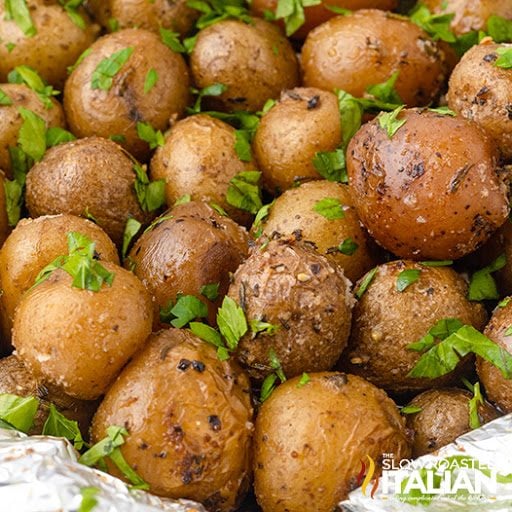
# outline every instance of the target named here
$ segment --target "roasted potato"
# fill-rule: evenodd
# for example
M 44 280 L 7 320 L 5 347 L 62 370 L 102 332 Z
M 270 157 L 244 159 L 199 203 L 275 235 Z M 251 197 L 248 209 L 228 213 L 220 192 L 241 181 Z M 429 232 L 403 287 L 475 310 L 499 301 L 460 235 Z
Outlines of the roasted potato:
M 354 282 L 374 266 L 376 262 L 373 249 L 367 235 L 358 218 L 348 186 L 323 180 L 306 183 L 297 188 L 290 189 L 276 199 L 261 227 L 256 226 L 256 235 L 260 231 L 265 236 L 271 238 L 278 236 L 296 234 L 305 241 L 314 245 L 315 249 L 329 260 L 343 269 L 346 277 Z M 329 219 L 319 213 L 315 209 L 319 202 L 326 198 L 337 199 L 343 207 L 343 215 L 336 219 Z
M 7 201 L 5 188 L 6 176 L 0 168 L 0 248 L 1 248 L 10 232 L 11 228 L 9 225 L 9 221 L 7 213 Z
M 45 121 L 47 128 L 56 127 L 65 127 L 65 121 L 62 107 L 58 101 L 52 98 L 52 108 L 46 108 L 35 91 L 22 84 L 1 84 L 0 89 L 10 99 L 11 105 L 0 105 L 0 167 L 6 174 L 9 179 L 13 177 L 9 152 L 9 147 L 14 147 L 18 144 L 19 132 L 24 122 L 20 112 L 20 107 L 30 110 L 40 117 Z
M 208 305 L 210 323 L 214 323 L 216 312 L 229 286 L 230 273 L 235 271 L 248 253 L 248 233 L 229 218 L 220 215 L 206 203 L 190 202 L 175 207 L 155 221 L 152 226 L 136 242 L 125 261 L 125 266 L 133 270 L 136 276 L 140 278 L 153 298 L 155 310 L 155 326 L 166 326 L 158 321 L 160 309 L 177 300 L 178 294 L 194 295 Z M 209 284 L 219 284 L 217 300 L 210 300 L 200 292 L 202 287 Z
M 29 10 L 27 28 L 23 29 L 17 24 L 16 19 L 9 19 L 8 13 L 7 2 L 0 2 L 0 83 L 6 81 L 8 73 L 18 65 L 27 65 L 33 68 L 48 82 L 57 87 L 62 87 L 67 77 L 67 68 L 75 63 L 78 58 L 95 40 L 99 32 L 99 25 L 92 24 L 84 9 L 79 9 L 77 13 L 82 19 L 84 27 L 80 27 L 74 22 L 59 0 L 24 0 Z
M 253 427 L 249 380 L 233 361 L 219 361 L 215 349 L 184 330 L 170 329 L 153 335 L 146 346 L 123 371 L 107 394 L 93 420 L 92 437 L 95 442 L 104 438 L 107 428 L 112 425 L 123 425 L 129 434 L 121 449 L 126 460 L 150 486 L 150 492 L 172 498 L 187 498 L 202 502 L 210 512 L 234 511 L 240 503 L 248 488 L 250 477 L 250 449 Z M 108 469 L 118 476 L 123 476 L 111 464 Z
M 412 109 L 399 112 L 397 120 L 402 126 L 393 125 L 394 135 L 387 134 L 391 125 L 386 125 L 382 117 L 363 125 L 348 146 L 347 167 L 350 187 L 360 219 L 378 243 L 399 257 L 417 259 L 456 259 L 468 254 L 486 241 L 495 230 L 505 222 L 509 211 L 507 188 L 498 175 L 499 154 L 494 142 L 481 128 L 461 117 L 452 117 L 427 110 Z
M 395 88 L 402 100 L 409 106 L 421 106 L 430 104 L 438 95 L 445 78 L 444 54 L 440 51 L 436 43 L 420 28 L 406 19 L 378 10 L 361 10 L 349 15 L 335 17 L 313 30 L 308 36 L 303 47 L 301 61 L 305 86 L 316 87 L 327 90 L 341 89 L 357 97 L 362 97 L 369 86 L 387 81 L 398 70 L 399 75 Z
M 210 106 L 226 111 L 242 110 L 259 111 L 268 99 L 277 98 L 282 90 L 296 87 L 299 82 L 299 70 L 296 56 L 288 40 L 283 36 L 278 28 L 267 22 L 258 18 L 253 18 L 253 22 L 249 24 L 237 20 L 229 19 L 215 23 L 199 32 L 190 60 L 192 76 L 197 87 L 202 88 L 218 83 L 224 84 L 228 88 L 223 94 L 210 100 Z
M 310 374 L 310 380 L 301 387 L 299 376 L 279 386 L 261 408 L 256 423 L 254 450 L 255 493 L 263 512 L 300 512 L 304 511 L 329 512 L 355 488 L 362 461 L 368 456 L 375 459 L 378 471 L 383 453 L 393 453 L 396 462 L 410 456 L 410 441 L 402 419 L 393 401 L 381 390 L 359 377 L 333 372 Z
M 340 118 L 337 99 L 333 93 L 313 88 L 295 88 L 295 89 L 283 91 L 279 102 L 263 116 L 256 132 L 253 143 L 254 152 L 263 176 L 264 185 L 272 193 L 286 190 L 304 181 L 322 178 L 312 162 L 317 152 L 327 152 L 335 150 L 342 142 Z
M 194 200 L 212 202 L 222 207 L 233 219 L 242 224 L 249 224 L 252 217 L 250 214 L 232 206 L 227 201 L 226 196 L 231 180 L 240 172 L 258 170 L 254 161 L 245 162 L 240 159 L 235 149 L 235 129 L 223 122 L 207 115 L 202 114 L 189 117 L 176 123 L 171 129 L 165 140 L 164 146 L 157 149 L 151 163 L 151 175 L 153 179 L 166 179 L 166 202 L 170 207 L 181 197 L 188 194 Z
M 442 447 L 453 442 L 458 437 L 471 430 L 469 403 L 473 395 L 467 390 L 452 388 L 427 390 L 413 399 L 408 405 L 422 409 L 418 412 L 407 415 L 406 426 L 414 431 L 412 454 L 414 458 L 433 452 Z M 477 414 L 480 424 L 484 424 L 499 417 L 499 413 L 491 404 L 486 402 L 477 405 Z
M 340 359 L 339 366 L 342 370 L 361 376 L 390 393 L 400 394 L 457 384 L 461 376 L 467 372 L 472 360 L 466 358 L 450 373 L 435 379 L 407 377 L 408 373 L 413 369 L 422 353 L 408 349 L 408 345 L 419 341 L 439 320 L 453 318 L 481 330 L 486 322 L 486 313 L 482 304 L 467 300 L 468 287 L 465 280 L 449 267 L 433 267 L 409 261 L 398 260 L 379 266 L 374 278 L 354 308 L 352 330 L 348 346 Z M 397 281 L 402 272 L 407 270 L 416 270 L 420 272 L 416 280 L 400 292 L 397 287 Z
M 271 352 L 275 353 L 285 375 L 291 377 L 307 372 L 328 370 L 333 367 L 345 346 L 350 332 L 353 300 L 350 290 L 350 283 L 341 270 L 312 248 L 289 239 L 280 239 L 269 243 L 266 247 L 255 247 L 250 257 L 236 270 L 228 295 L 237 302 L 244 311 L 250 326 L 249 332 L 239 340 L 236 357 L 252 378 L 260 380 L 273 371 Z M 271 324 L 270 330 L 258 327 L 262 324 Z
M 119 247 L 122 241 L 125 225 L 128 218 L 132 217 L 144 224 L 149 222 L 154 217 L 153 213 L 143 211 L 135 190 L 136 175 L 133 160 L 115 142 L 97 137 L 91 137 L 63 144 L 50 149 L 41 161 L 32 168 L 27 177 L 26 188 L 26 203 L 31 217 L 64 213 L 82 216 L 92 216 Z
M 32 435 L 41 435 L 45 421 L 48 417 L 50 404 L 54 405 L 67 419 L 77 421 L 84 438 L 89 439 L 88 432 L 93 415 L 98 405 L 97 401 L 86 401 L 73 398 L 50 386 L 39 382 L 29 371 L 20 359 L 15 354 L 0 360 L 0 394 L 12 394 L 23 397 L 35 396 L 41 403 L 34 420 L 33 426 L 27 434 Z
M 111 20 L 116 20 L 116 29 L 135 28 L 142 28 L 158 33 L 160 27 L 185 35 L 190 31 L 199 15 L 198 11 L 187 6 L 187 0 L 175 0 L 171 2 L 167 0 L 88 0 L 87 5 L 98 22 L 107 29 L 112 30 Z
M 150 153 L 150 146 L 138 134 L 139 123 L 149 124 L 155 130 L 164 130 L 168 128 L 170 120 L 179 117 L 183 114 L 189 98 L 189 81 L 187 67 L 182 57 L 168 48 L 156 34 L 142 29 L 127 29 L 102 37 L 92 46 L 90 52 L 73 71 L 66 83 L 64 94 L 64 109 L 71 131 L 78 137 L 100 136 L 106 138 L 117 136 L 117 140 L 132 154 L 139 159 L 148 160 Z M 101 69 L 117 55 L 124 51 L 126 60 L 121 59 L 121 67 L 112 75 L 112 71 L 102 74 Z
M 483 44 L 472 47 L 463 57 L 451 75 L 447 97 L 449 107 L 462 116 L 475 122 L 494 138 L 503 156 L 508 160 L 512 160 L 512 71 L 498 67 L 494 64 L 500 55 L 495 51 L 501 48 L 512 48 L 512 45 Z
M 45 280 L 24 294 L 16 309 L 13 326 L 12 341 L 18 355 L 37 380 L 52 385 L 70 396 L 86 400 L 93 400 L 104 394 L 128 360 L 142 347 L 151 332 L 153 308 L 150 297 L 142 284 L 131 272 L 110 263 L 101 262 L 105 269 L 115 275 L 111 286 L 105 285 L 97 292 L 71 286 L 73 279 L 65 270 L 57 269 Z
M 71 215 L 66 215 L 45 216 L 34 219 L 22 219 L 1 248 L 0 253 L 0 309 L 3 345 L 3 351 L 8 350 L 11 337 L 12 323 L 15 309 L 24 293 L 33 286 L 36 278 L 40 271 L 59 256 L 68 252 L 67 232 L 80 232 L 96 243 L 95 249 L 99 259 L 117 264 L 119 263 L 116 247 L 103 230 L 91 221 Z

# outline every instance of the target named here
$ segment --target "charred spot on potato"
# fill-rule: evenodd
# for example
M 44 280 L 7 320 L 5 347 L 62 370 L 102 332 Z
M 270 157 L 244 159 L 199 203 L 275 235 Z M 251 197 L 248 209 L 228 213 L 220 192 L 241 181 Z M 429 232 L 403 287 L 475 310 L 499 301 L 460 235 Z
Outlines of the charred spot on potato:
M 215 432 L 221 431 L 222 425 L 220 418 L 216 415 L 211 415 L 209 416 L 208 417 L 208 422 L 210 426 L 211 430 Z
M 181 359 L 179 363 L 178 364 L 177 369 L 181 371 L 185 371 L 193 364 L 190 360 L 186 359 Z M 169 347 L 166 353 L 170 350 L 171 347 Z M 165 359 L 165 356 L 164 358 L 161 359 Z
M 493 62 L 497 60 L 498 56 L 496 53 L 488 53 L 490 54 L 486 54 L 483 58 L 483 61 L 488 62 Z
M 203 373 L 205 371 L 206 367 L 206 366 L 203 362 L 195 360 L 193 360 L 191 364 L 192 364 L 192 368 L 197 372 L 199 373 Z
M 319 107 L 320 100 L 320 96 L 318 95 L 316 95 L 314 96 L 308 100 L 307 105 L 307 109 L 310 110 L 315 109 L 318 105 Z

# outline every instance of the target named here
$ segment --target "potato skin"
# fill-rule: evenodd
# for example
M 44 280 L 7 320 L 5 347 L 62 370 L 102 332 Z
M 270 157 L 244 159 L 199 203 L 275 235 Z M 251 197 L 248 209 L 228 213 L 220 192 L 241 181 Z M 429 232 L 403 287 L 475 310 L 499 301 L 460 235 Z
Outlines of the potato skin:
M 78 58 L 95 40 L 99 32 L 99 26 L 92 23 L 84 10 L 79 11 L 86 25 L 85 30 L 75 25 L 64 9 L 57 0 L 26 0 L 33 23 L 38 33 L 32 37 L 27 37 L 14 21 L 6 21 L 5 1 L 0 6 L 0 63 L 0 83 L 6 82 L 8 73 L 15 67 L 21 65 L 27 65 L 33 68 L 48 82 L 58 88 L 62 87 L 67 77 L 67 67 L 73 65 Z M 10 52 L 6 46 L 7 42 L 16 45 Z
M 303 47 L 301 61 L 304 85 L 329 90 L 337 88 L 345 91 L 357 97 L 363 97 L 368 86 L 387 81 L 396 70 L 400 72 L 395 88 L 402 99 L 408 106 L 421 106 L 430 104 L 437 96 L 445 78 L 444 55 L 424 31 L 411 22 L 379 10 L 360 10 L 351 15 L 335 17 L 313 30 L 308 36 Z
M 499 48 L 512 48 L 512 45 L 480 44 L 470 49 L 462 58 L 450 77 L 449 87 L 447 96 L 449 107 L 462 116 L 475 122 L 494 138 L 503 156 L 507 160 L 512 159 L 512 116 L 511 112 L 512 98 L 512 71 L 494 66 L 494 62 L 499 57 L 495 50 Z
M 42 161 L 35 165 L 27 175 L 26 204 L 31 217 L 64 213 L 80 216 L 92 215 L 98 223 L 119 247 L 122 243 L 124 228 L 128 218 L 133 217 L 143 224 L 148 223 L 156 214 L 143 211 L 138 201 L 134 186 L 136 178 L 132 159 L 115 142 L 97 137 L 92 137 L 59 145 L 48 150 Z
M 299 82 L 299 72 L 297 59 L 290 43 L 274 25 L 258 18 L 253 18 L 253 25 L 236 20 L 225 20 L 214 24 L 200 31 L 193 51 L 190 57 L 190 63 L 193 80 L 199 89 L 215 83 L 222 83 L 229 88 L 220 96 L 205 101 L 206 105 L 211 105 L 215 110 L 231 111 L 240 110 L 259 111 L 268 99 L 278 97 L 281 90 L 296 87 Z
M 74 70 L 67 81 L 64 92 L 64 108 L 71 131 L 78 137 L 100 136 L 108 139 L 112 135 L 122 135 L 125 139 L 122 146 L 138 159 L 147 160 L 150 154 L 149 145 L 138 137 L 136 126 L 138 122 L 148 123 L 156 130 L 164 130 L 168 128 L 170 120 L 180 117 L 183 113 L 189 98 L 189 80 L 187 67 L 182 57 L 165 46 L 157 34 L 141 29 L 127 29 L 102 37 L 91 47 L 91 52 Z M 93 73 L 100 62 L 117 52 L 129 47 L 133 48 L 133 53 L 113 79 L 113 85 L 108 91 L 92 88 L 91 84 Z M 152 89 L 144 94 L 144 86 L 147 74 L 153 68 L 157 73 L 158 79 Z
M 67 232 L 78 232 L 88 237 L 96 243 L 95 249 L 100 259 L 119 265 L 119 259 L 116 248 L 113 243 L 102 229 L 91 221 L 72 215 L 65 214 L 53 216 L 45 216 L 34 219 L 22 219 L 14 230 L 6 240 L 0 251 L 0 288 L 2 292 L 0 296 L 0 312 L 4 349 L 8 349 L 11 336 L 12 321 L 15 309 L 24 293 L 33 285 L 38 274 L 44 267 L 60 256 L 68 253 Z
M 467 390 L 452 388 L 427 390 L 416 397 L 407 405 L 422 408 L 420 412 L 406 415 L 406 426 L 414 431 L 413 451 L 412 456 L 416 458 L 436 450 L 453 442 L 458 437 L 471 430 L 469 422 L 469 402 L 473 395 Z M 499 413 L 490 403 L 478 404 L 478 416 L 482 425 L 498 417 Z
M 5 241 L 11 230 L 9 223 L 7 212 L 7 205 L 5 189 L 5 185 L 6 177 L 3 171 L 0 168 L 0 249 Z
M 477 356 L 477 372 L 480 380 L 484 387 L 488 399 L 505 413 L 512 413 L 512 381 L 505 379 L 497 368 L 481 358 Z M 512 324 L 512 303 L 509 303 L 503 307 L 496 308 L 484 332 L 486 336 L 512 354 L 512 338 L 505 334 Z
M 77 421 L 84 439 L 89 439 L 88 431 L 94 413 L 98 405 L 97 401 L 88 401 L 75 399 L 50 386 L 41 383 L 32 375 L 23 363 L 16 355 L 11 355 L 0 360 L 0 394 L 13 394 L 23 397 L 35 396 L 41 402 L 34 420 L 34 424 L 28 433 L 30 435 L 41 435 L 45 421 L 48 417 L 50 404 L 54 404 L 61 413 L 68 419 Z
M 249 239 L 246 231 L 229 218 L 220 216 L 214 209 L 205 203 L 197 202 L 190 202 L 175 207 L 155 221 L 154 227 L 143 233 L 131 250 L 125 263 L 144 284 L 153 298 L 155 310 L 155 327 L 169 327 L 159 322 L 159 310 L 171 301 L 175 301 L 179 293 L 196 296 L 208 306 L 210 323 L 214 323 L 217 310 L 229 286 L 229 273 L 235 271 L 247 254 Z M 203 285 L 220 283 L 218 299 L 211 301 L 199 293 Z
M 129 433 L 121 450 L 128 463 L 137 469 L 140 476 L 150 484 L 152 493 L 171 498 L 189 498 L 201 502 L 212 512 L 234 511 L 248 489 L 250 474 L 250 450 L 253 427 L 252 422 L 253 412 L 250 399 L 250 386 L 248 378 L 232 360 L 222 362 L 217 359 L 215 348 L 200 340 L 185 330 L 170 329 L 152 335 L 147 345 L 123 371 L 106 396 L 94 418 L 92 429 L 93 441 L 102 440 L 109 425 L 124 425 Z M 123 476 L 111 465 L 110 470 L 118 476 Z
M 142 347 L 151 332 L 152 318 L 152 307 L 151 298 L 140 281 L 131 272 L 110 263 L 102 262 L 103 267 L 115 274 L 112 286 L 104 285 L 98 293 L 71 287 L 72 277 L 61 269 L 54 271 L 49 278 L 26 293 L 19 303 L 15 312 L 12 341 L 18 355 L 37 379 L 49 383 L 73 397 L 92 400 L 104 394 L 131 356 Z
M 333 93 L 314 88 L 295 88 L 295 89 L 283 91 L 279 102 L 262 117 L 253 141 L 253 149 L 263 175 L 263 184 L 272 193 L 286 190 L 303 181 L 322 178 L 312 163 L 316 152 L 326 152 L 335 150 L 342 143 L 341 127 L 337 99 Z
M 12 105 L 7 105 L 0 106 L 0 167 L 6 174 L 9 179 L 13 177 L 10 158 L 8 148 L 16 146 L 18 141 L 19 130 L 23 124 L 23 119 L 19 112 L 19 108 L 22 107 L 32 111 L 45 121 L 47 128 L 54 127 L 65 127 L 64 113 L 61 105 L 56 99 L 51 99 L 53 107 L 49 109 L 45 107 L 35 92 L 25 85 L 19 84 L 1 84 L 0 89 L 12 100 Z
M 249 224 L 252 218 L 250 214 L 232 206 L 227 201 L 226 196 L 230 180 L 240 172 L 257 170 L 256 162 L 242 162 L 235 151 L 235 129 L 226 123 L 204 114 L 192 116 L 177 122 L 166 136 L 165 145 L 157 149 L 151 163 L 151 175 L 153 180 L 166 179 L 166 201 L 170 208 L 182 196 L 189 194 L 193 200 L 217 203 L 237 222 L 244 225 Z
M 250 257 L 237 269 L 228 293 L 244 310 L 248 322 L 259 320 L 275 325 L 279 329 L 272 335 L 249 332 L 239 340 L 236 356 L 251 377 L 260 380 L 274 371 L 270 364 L 269 353 L 273 349 L 287 378 L 307 372 L 328 370 L 333 367 L 345 346 L 350 332 L 353 300 L 350 290 L 350 283 L 344 276 L 343 271 L 309 247 L 290 240 L 283 239 L 270 242 L 266 248 L 255 247 Z
M 404 424 L 393 401 L 381 390 L 357 376 L 331 372 L 310 374 L 310 382 L 298 388 L 299 377 L 289 380 L 278 387 L 260 409 L 256 422 L 254 453 L 255 490 L 258 501 L 264 512 L 300 512 L 307 510 L 318 512 L 329 512 L 356 487 L 357 476 L 361 468 L 361 462 L 368 455 L 376 461 L 377 469 L 383 453 L 393 453 L 396 461 L 410 456 L 410 442 Z
M 487 318 L 483 304 L 467 300 L 467 282 L 449 267 L 428 267 L 415 262 L 398 260 L 380 266 L 372 282 L 354 308 L 352 330 L 348 346 L 340 359 L 339 367 L 344 371 L 359 375 L 390 393 L 399 394 L 458 384 L 461 375 L 466 373 L 470 359 L 466 359 L 457 366 L 455 370 L 445 376 L 434 379 L 406 377 L 420 359 L 421 353 L 407 349 L 408 345 L 421 339 L 435 323 L 444 318 L 457 318 L 464 324 L 471 325 L 477 329 L 482 329 Z M 397 279 L 401 272 L 410 269 L 421 270 L 419 279 L 400 293 L 396 288 Z
M 171 2 L 167 0 L 156 0 L 152 1 L 144 0 L 88 0 L 87 4 L 97 21 L 106 29 L 110 29 L 109 20 L 114 19 L 118 22 L 120 29 L 139 27 L 158 33 L 160 26 L 179 33 L 183 36 L 189 32 L 198 16 L 199 12 L 187 6 L 185 0 L 179 0 Z
M 349 182 L 359 216 L 369 232 L 378 243 L 399 257 L 417 259 L 457 259 L 469 253 L 485 242 L 495 230 L 505 222 L 509 209 L 506 186 L 497 174 L 499 154 L 493 141 L 481 128 L 461 117 L 452 117 L 425 110 L 411 109 L 402 111 L 397 118 L 407 122 L 390 138 L 377 120 L 369 122 L 360 129 L 349 144 L 347 162 Z

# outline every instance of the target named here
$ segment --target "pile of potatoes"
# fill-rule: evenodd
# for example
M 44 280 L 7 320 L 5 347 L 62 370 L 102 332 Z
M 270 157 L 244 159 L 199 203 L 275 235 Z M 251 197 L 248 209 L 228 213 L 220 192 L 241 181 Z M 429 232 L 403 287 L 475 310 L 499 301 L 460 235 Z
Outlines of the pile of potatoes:
M 86 1 L 22 0 L 0 4 L 0 395 L 35 396 L 42 402 L 29 433 L 40 434 L 52 404 L 77 425 L 91 445 L 103 440 L 112 425 L 127 429 L 121 455 L 155 495 L 200 501 L 209 511 L 330 512 L 358 485 L 362 459 L 392 453 L 397 460 L 433 452 L 465 432 L 512 411 L 512 367 L 498 369 L 488 349 L 512 362 L 512 228 L 509 220 L 512 159 L 512 6 L 498 0 L 426 1 L 407 16 L 412 3 L 393 0 L 339 0 L 289 4 L 282 0 L 208 2 L 125 0 Z M 424 363 L 429 351 L 454 338 L 461 328 L 486 348 L 455 352 L 455 363 L 440 372 Z M 420 18 L 446 14 L 448 38 L 435 33 Z M 488 31 L 471 47 L 459 52 L 455 43 L 472 38 L 476 31 Z M 126 473 L 107 460 L 108 471 L 126 480 Z M 499 22 L 501 37 L 485 35 Z

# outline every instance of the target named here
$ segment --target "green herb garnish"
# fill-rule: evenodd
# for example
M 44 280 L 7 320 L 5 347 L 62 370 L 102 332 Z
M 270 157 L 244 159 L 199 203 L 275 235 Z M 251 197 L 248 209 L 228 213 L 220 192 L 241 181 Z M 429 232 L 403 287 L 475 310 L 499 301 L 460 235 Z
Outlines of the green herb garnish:
M 144 94 L 148 94 L 151 91 L 158 81 L 158 75 L 157 71 L 153 68 L 151 68 L 146 75 L 145 79 L 144 88 Z
M 196 114 L 201 112 L 201 107 L 202 101 L 204 97 L 216 97 L 222 95 L 229 88 L 225 85 L 220 83 L 215 83 L 200 90 L 195 88 L 191 88 L 190 90 L 192 94 L 196 95 L 196 99 L 193 108 L 187 108 L 187 112 L 190 114 Z
M 422 409 L 421 407 L 409 405 L 410 406 L 405 406 L 400 409 L 400 413 L 406 415 L 410 414 L 414 414 L 418 413 L 422 411 Z
M 200 290 L 200 293 L 209 300 L 214 301 L 218 298 L 219 294 L 219 289 L 220 283 L 213 283 L 202 286 Z
M 316 202 L 312 210 L 329 220 L 335 220 L 344 218 L 345 214 L 344 211 L 343 206 L 340 201 L 336 198 L 325 198 Z
M 176 328 L 180 328 L 184 327 L 189 323 L 199 318 L 205 318 L 208 314 L 208 309 L 205 303 L 196 297 L 191 295 L 178 295 L 177 300 L 175 304 L 171 301 L 163 308 L 160 309 L 160 320 L 164 323 L 168 323 Z
M 142 225 L 139 221 L 131 217 L 127 219 L 125 227 L 123 236 L 122 253 L 122 258 L 125 259 L 129 248 L 135 236 L 141 231 Z
M 307 7 L 321 4 L 321 0 L 278 0 L 275 16 L 276 19 L 283 19 L 285 24 L 286 34 L 288 37 L 295 33 L 305 22 L 305 17 L 304 8 Z
M 141 122 L 137 122 L 137 125 L 136 125 L 138 137 L 149 144 L 151 150 L 155 148 L 164 146 L 165 142 L 163 133 L 159 130 L 155 130 L 149 123 Z
M 262 206 L 261 195 L 259 184 L 261 176 L 261 172 L 255 171 L 242 171 L 230 180 L 230 184 L 226 196 L 226 200 L 230 205 L 256 215 Z
M 25 0 L 4 0 L 5 12 L 5 19 L 9 21 L 12 20 L 27 37 L 32 37 L 38 33 L 31 17 L 29 9 Z
M 77 512 L 91 512 L 95 508 L 98 503 L 96 497 L 100 490 L 96 487 L 85 487 L 80 490 L 80 492 L 82 499 L 80 506 Z
M 359 246 L 356 242 L 351 239 L 353 238 L 347 238 L 337 247 L 338 251 L 343 254 L 348 256 L 352 256 L 357 250 Z
M 403 292 L 411 285 L 419 279 L 422 270 L 416 269 L 408 269 L 400 272 L 397 278 L 396 284 L 396 288 L 398 292 Z
M 92 75 L 91 88 L 108 91 L 112 88 L 114 78 L 128 60 L 134 49 L 132 46 L 121 50 L 102 60 L 98 65 Z
M 376 275 L 378 271 L 378 267 L 375 267 L 371 270 L 364 276 L 355 292 L 355 297 L 360 300 L 362 296 L 366 291 L 372 282 Z
M 300 388 L 307 384 L 311 379 L 309 375 L 305 372 L 303 372 L 301 377 L 297 385 L 298 388 Z
M 397 119 L 398 116 L 402 110 L 403 110 L 404 106 L 400 106 L 391 112 L 380 113 L 377 119 L 380 127 L 386 131 L 388 138 L 392 138 L 399 129 L 406 123 L 406 119 Z
M 85 445 L 83 438 L 78 425 L 77 421 L 67 419 L 63 414 L 58 411 L 54 404 L 50 404 L 49 414 L 43 426 L 42 435 L 45 435 L 65 438 L 72 442 L 76 450 L 80 451 Z
M 31 429 L 39 406 L 39 402 L 37 398 L 31 396 L 27 397 L 22 397 L 11 394 L 0 394 L 0 419 L 7 423 L 15 429 L 20 431 L 26 433 Z
M 134 186 L 138 201 L 143 211 L 150 212 L 157 210 L 165 204 L 165 179 L 150 181 L 144 168 L 139 164 L 134 162 L 133 169 L 136 175 Z
M 499 299 L 499 294 L 495 280 L 491 274 L 503 268 L 507 262 L 506 255 L 503 253 L 489 265 L 474 273 L 471 278 L 469 286 L 468 298 L 473 301 L 490 300 Z

